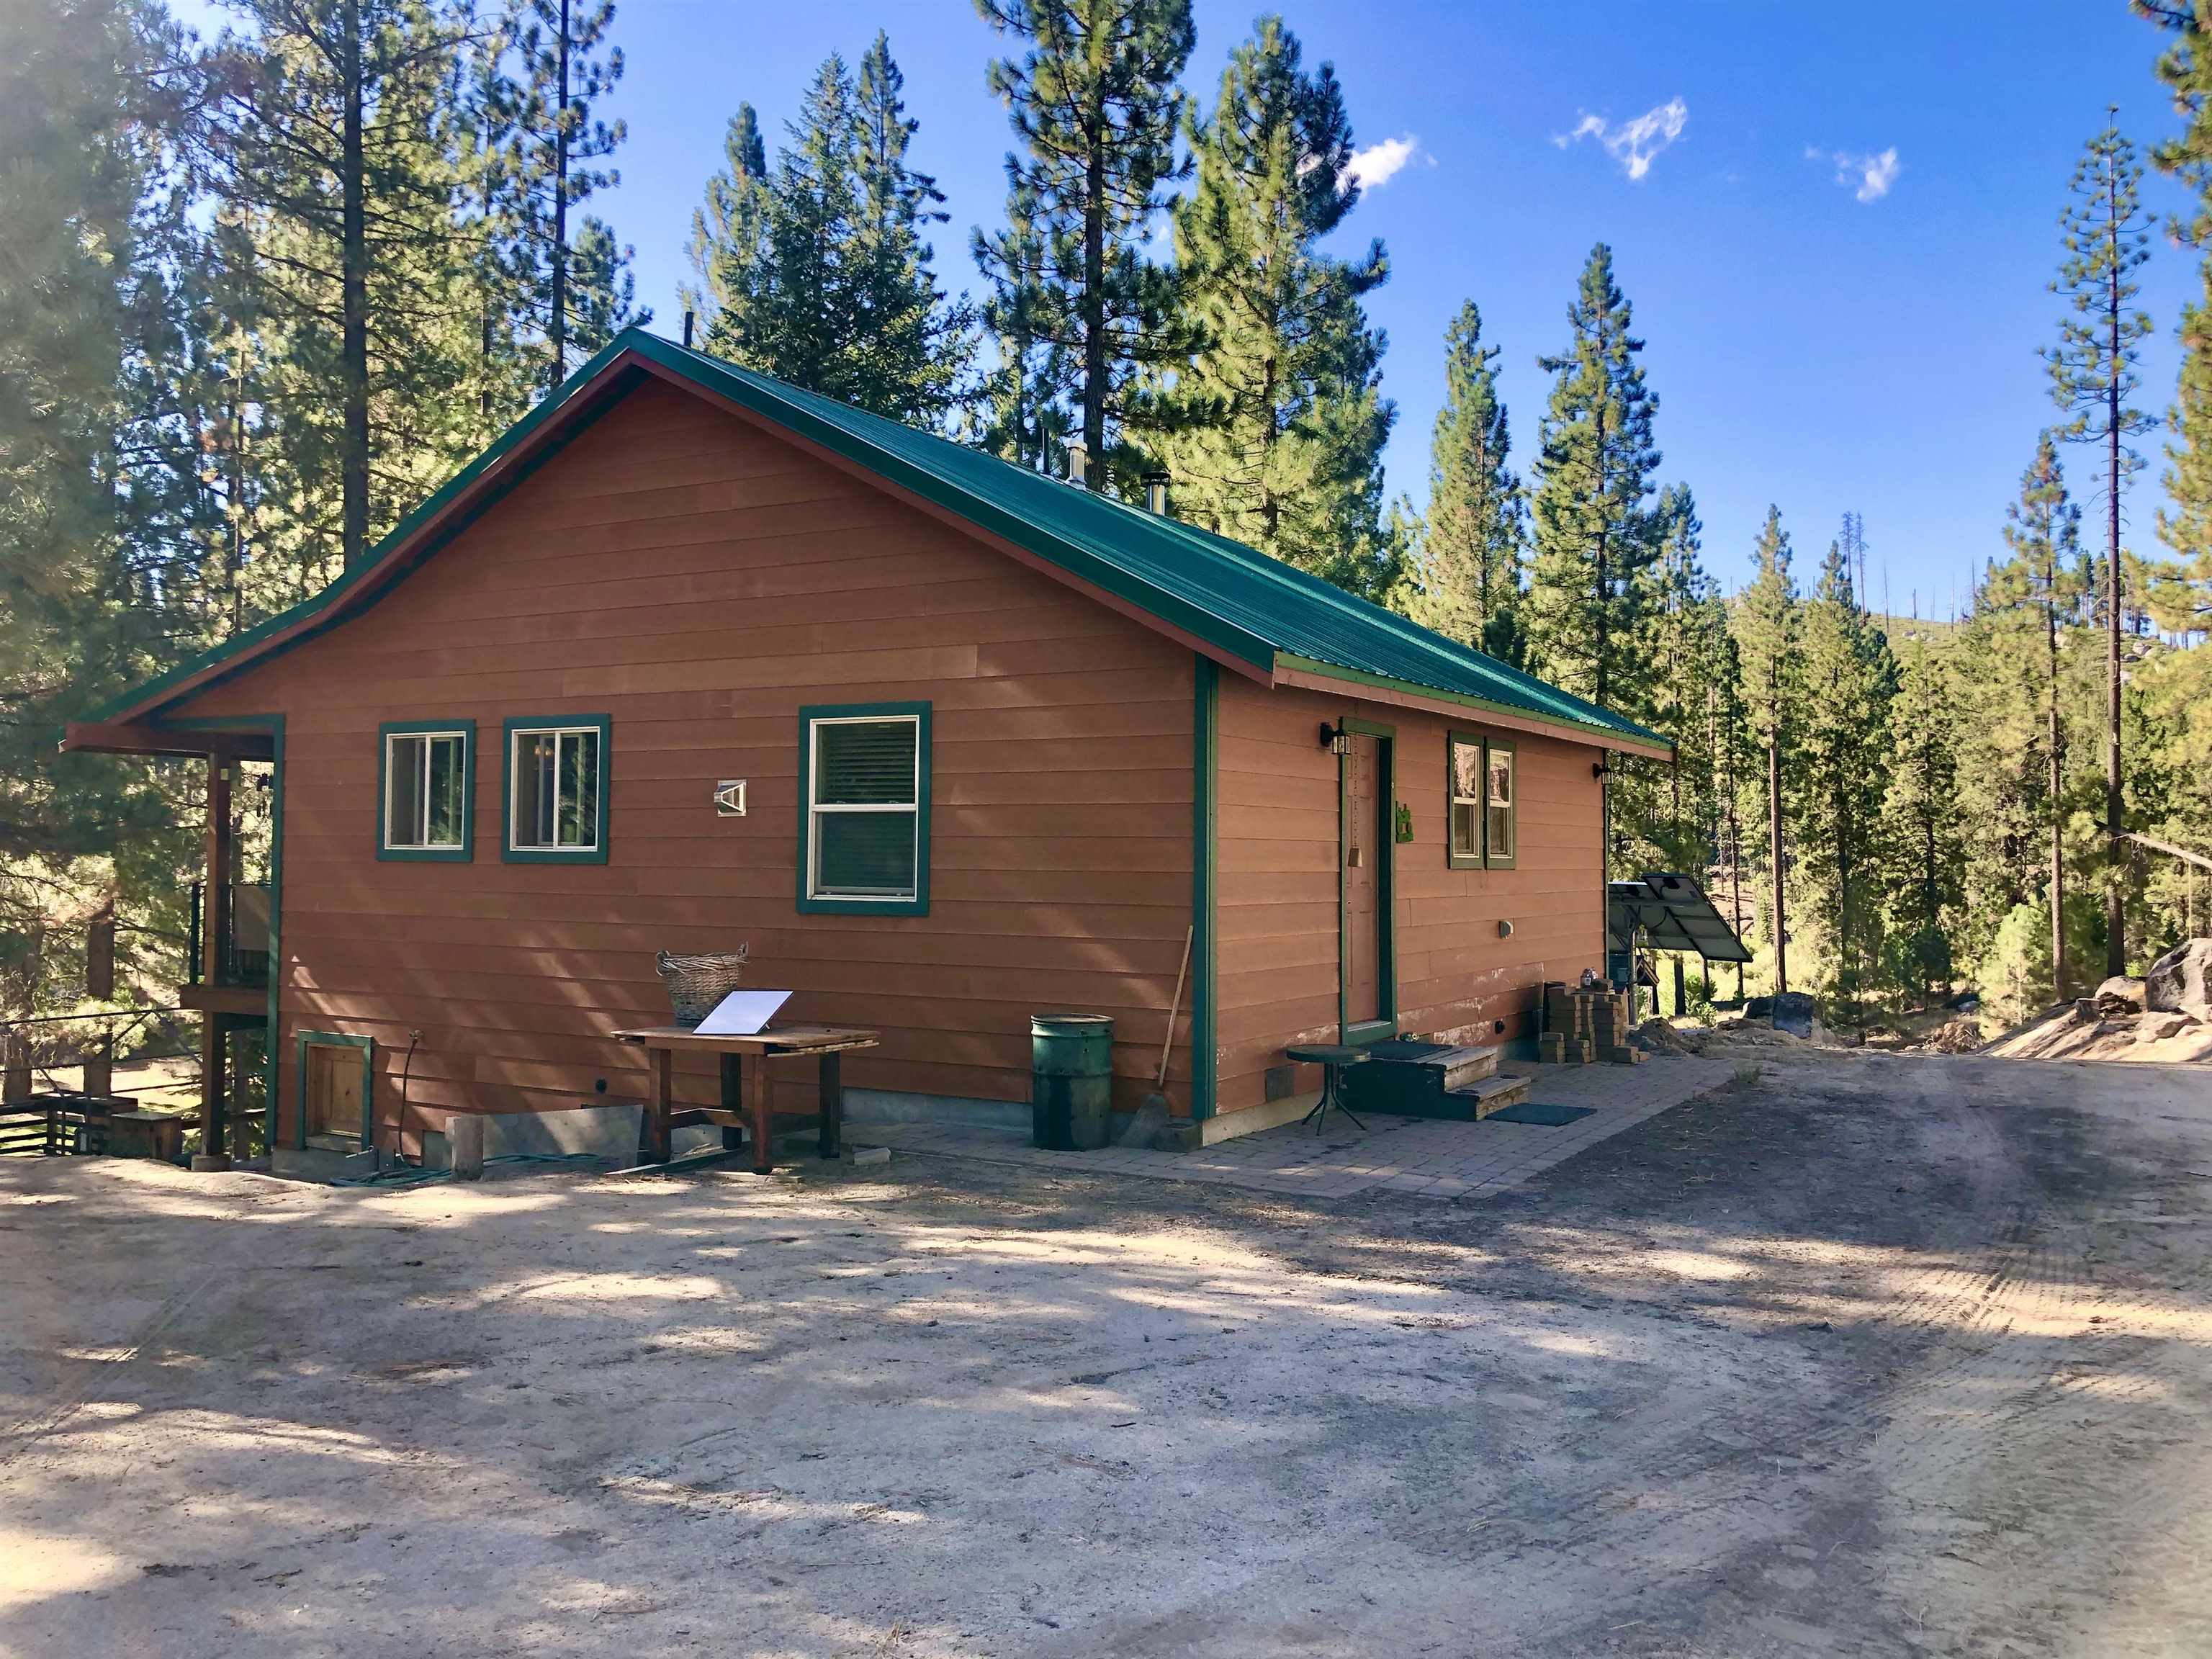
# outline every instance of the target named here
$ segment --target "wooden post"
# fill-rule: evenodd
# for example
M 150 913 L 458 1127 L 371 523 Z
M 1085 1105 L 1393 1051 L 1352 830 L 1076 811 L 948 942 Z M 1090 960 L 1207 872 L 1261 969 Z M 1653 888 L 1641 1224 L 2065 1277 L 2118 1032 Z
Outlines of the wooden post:
M 753 1142 L 753 1168 L 756 1173 L 769 1174 L 774 1168 L 774 1135 L 769 1074 L 764 1055 L 757 1055 L 746 1075 L 746 1087 L 748 1122 Z
M 28 1105 L 33 1091 L 33 1078 L 27 1043 L 21 1033 L 10 1030 L 0 1041 L 0 1103 L 10 1107 Z
M 113 1096 L 113 1032 L 111 1025 L 104 1030 L 93 1049 L 87 1054 L 82 1062 L 82 1091 L 87 1097 L 102 1099 Z
M 822 1054 L 819 1062 L 819 1127 L 818 1157 L 831 1160 L 840 1156 L 842 1103 L 841 1053 L 833 1052 Z
M 201 940 L 201 983 L 212 988 L 223 982 L 224 946 L 228 935 L 229 878 L 231 862 L 231 764 L 222 755 L 210 755 L 207 763 L 205 866 Z M 227 1092 L 225 1017 L 211 1009 L 204 1015 L 201 1108 L 201 1157 L 216 1168 L 227 1168 L 227 1157 L 225 1110 Z
M 116 921 L 112 901 L 90 921 L 87 931 L 87 996 L 100 1001 L 109 1001 L 113 998 L 116 930 Z
M 665 1164 L 672 1157 L 672 1130 L 669 1121 L 672 1107 L 672 1054 L 667 1048 L 648 1048 L 649 1095 L 645 1105 L 641 1135 L 641 1162 Z
M 732 1051 L 718 1054 L 720 1064 L 720 1098 L 722 1109 L 733 1113 L 742 1112 L 744 1104 L 741 1057 Z M 721 1127 L 722 1146 L 725 1151 L 738 1151 L 742 1144 L 742 1133 L 733 1123 Z M 755 1066 L 761 1065 L 761 1057 L 755 1056 Z

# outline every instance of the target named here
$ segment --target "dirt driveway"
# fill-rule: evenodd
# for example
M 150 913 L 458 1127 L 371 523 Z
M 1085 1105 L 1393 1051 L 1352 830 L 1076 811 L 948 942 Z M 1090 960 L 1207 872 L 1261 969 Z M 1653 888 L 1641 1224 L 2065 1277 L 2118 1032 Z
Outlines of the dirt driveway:
M 2063 1655 L 2212 1654 L 2212 1072 L 1851 1055 L 1804 1065 L 1642 1123 L 1499 1199 L 1446 1205 L 1382 1193 L 1336 1203 L 902 1155 L 889 1169 L 619 1182 L 559 1175 L 369 1195 L 85 1160 L 0 1165 L 0 1651 L 42 1656 L 878 1655 Z

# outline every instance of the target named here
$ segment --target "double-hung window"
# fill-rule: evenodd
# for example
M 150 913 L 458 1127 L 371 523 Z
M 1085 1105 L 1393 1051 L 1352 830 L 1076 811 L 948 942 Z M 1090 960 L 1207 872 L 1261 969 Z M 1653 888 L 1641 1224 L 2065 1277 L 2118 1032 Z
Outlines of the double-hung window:
M 474 726 L 469 720 L 388 723 L 380 727 L 379 858 L 389 860 L 467 861 L 472 852 Z
M 1516 752 L 1513 742 L 1503 738 L 1454 734 L 1448 738 L 1449 862 L 1453 868 L 1512 868 L 1517 852 L 1517 796 Z
M 931 707 L 927 703 L 888 703 L 803 708 L 800 720 L 800 811 L 798 906 L 804 912 L 927 915 L 928 902 Z
M 603 715 L 510 719 L 505 726 L 506 827 L 504 860 L 513 862 L 605 863 L 608 837 L 610 720 Z

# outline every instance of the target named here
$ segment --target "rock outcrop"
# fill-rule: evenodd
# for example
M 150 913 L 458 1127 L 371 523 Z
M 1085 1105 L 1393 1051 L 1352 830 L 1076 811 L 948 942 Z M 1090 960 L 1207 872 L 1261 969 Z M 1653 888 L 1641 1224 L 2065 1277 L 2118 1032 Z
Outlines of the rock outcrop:
M 2212 938 L 2187 940 L 2154 962 L 2145 981 L 2145 1006 L 2151 1012 L 2184 1013 L 2198 1021 L 2212 1021 Z

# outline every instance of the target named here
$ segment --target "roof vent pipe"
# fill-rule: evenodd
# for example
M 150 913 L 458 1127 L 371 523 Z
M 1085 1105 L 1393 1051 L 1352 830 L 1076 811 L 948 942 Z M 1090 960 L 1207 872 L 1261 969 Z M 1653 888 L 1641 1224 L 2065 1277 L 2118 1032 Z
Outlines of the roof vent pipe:
M 1085 440 L 1079 436 L 1064 440 L 1067 455 L 1067 481 L 1079 487 L 1087 487 L 1088 450 Z
M 1147 510 L 1157 516 L 1168 517 L 1170 475 L 1164 471 L 1156 471 L 1146 473 L 1143 477 Z

